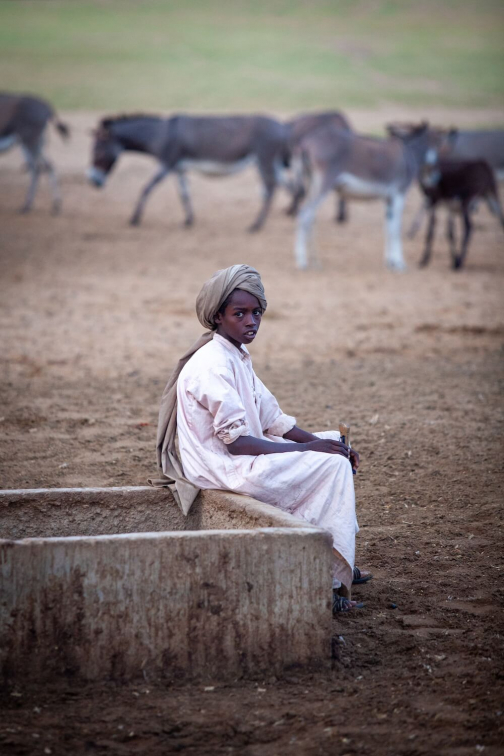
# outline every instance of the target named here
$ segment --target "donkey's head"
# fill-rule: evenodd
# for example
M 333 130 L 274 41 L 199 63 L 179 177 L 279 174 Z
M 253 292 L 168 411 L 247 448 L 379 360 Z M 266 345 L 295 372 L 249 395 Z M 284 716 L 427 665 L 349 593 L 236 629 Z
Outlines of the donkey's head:
M 100 123 L 97 129 L 93 131 L 94 141 L 92 155 L 92 164 L 87 173 L 87 177 L 92 184 L 97 187 L 103 187 L 110 172 L 123 149 L 121 142 L 113 132 L 113 120 L 109 119 L 104 119 Z
M 390 136 L 396 137 L 406 141 L 421 136 L 429 129 L 428 122 L 424 121 L 420 123 L 410 122 L 404 122 L 399 121 L 395 122 L 392 122 L 386 125 L 386 130 Z
M 386 128 L 390 136 L 401 139 L 405 145 L 410 147 L 416 158 L 418 165 L 436 165 L 440 149 L 447 139 L 447 133 L 441 129 L 432 129 L 426 120 L 420 123 L 411 123 L 397 122 L 388 124 Z

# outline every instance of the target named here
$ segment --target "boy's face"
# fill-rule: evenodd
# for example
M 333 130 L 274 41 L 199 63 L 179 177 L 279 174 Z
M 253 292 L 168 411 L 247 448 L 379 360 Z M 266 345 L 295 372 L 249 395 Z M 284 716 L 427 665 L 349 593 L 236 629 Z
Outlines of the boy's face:
M 217 325 L 217 333 L 231 342 L 238 348 L 243 344 L 249 344 L 254 340 L 260 326 L 262 315 L 262 309 L 257 298 L 250 293 L 237 289 L 233 293 L 230 301 L 223 314 L 219 313 L 215 316 L 215 322 Z

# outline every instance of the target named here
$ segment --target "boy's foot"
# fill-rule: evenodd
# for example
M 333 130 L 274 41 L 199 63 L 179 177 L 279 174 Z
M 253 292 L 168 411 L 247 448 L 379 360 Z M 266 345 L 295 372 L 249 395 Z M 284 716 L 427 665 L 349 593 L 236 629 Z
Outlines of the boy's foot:
M 372 574 L 367 571 L 362 571 L 357 567 L 353 567 L 353 577 L 352 584 L 362 584 L 367 582 L 373 578 Z
M 353 609 L 358 609 L 363 607 L 365 605 L 361 602 L 353 601 L 344 597 L 340 596 L 337 592 L 333 591 L 333 602 L 332 609 L 333 617 L 340 613 L 345 613 L 350 611 Z

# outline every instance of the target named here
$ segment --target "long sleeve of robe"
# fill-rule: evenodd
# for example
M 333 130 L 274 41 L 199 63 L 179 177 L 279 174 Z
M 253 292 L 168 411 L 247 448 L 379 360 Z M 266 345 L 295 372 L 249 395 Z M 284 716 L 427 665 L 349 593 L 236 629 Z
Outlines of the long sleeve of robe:
M 177 386 L 177 421 L 180 454 L 186 478 L 200 488 L 225 489 L 248 495 L 259 500 L 279 507 L 295 516 L 329 531 L 332 535 L 334 548 L 341 559 L 336 560 L 333 577 L 350 590 L 355 553 L 355 536 L 358 529 L 355 514 L 355 498 L 351 465 L 344 456 L 310 451 L 261 455 L 231 455 L 226 447 L 242 434 L 279 442 L 287 442 L 281 437 L 296 425 L 296 419 L 283 413 L 275 398 L 254 373 L 250 356 L 245 346 L 238 348 L 216 333 L 213 339 L 193 355 L 180 373 Z M 339 439 L 339 432 L 327 431 L 314 435 Z

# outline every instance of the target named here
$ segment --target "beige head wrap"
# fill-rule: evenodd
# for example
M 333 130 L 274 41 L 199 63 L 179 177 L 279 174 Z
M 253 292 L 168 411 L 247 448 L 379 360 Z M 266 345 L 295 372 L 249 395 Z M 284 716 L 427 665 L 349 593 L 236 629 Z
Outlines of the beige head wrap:
M 157 457 L 158 467 L 162 470 L 163 478 L 149 481 L 155 486 L 169 486 L 183 513 L 187 515 L 199 489 L 185 478 L 176 447 L 177 413 L 177 382 L 179 374 L 192 355 L 212 339 L 216 328 L 214 318 L 224 301 L 237 287 L 257 297 L 264 312 L 267 306 L 263 287 L 259 273 L 252 267 L 245 265 L 235 265 L 226 269 L 217 271 L 203 286 L 196 300 L 196 313 L 201 324 L 211 331 L 202 335 L 198 340 L 180 359 L 168 381 L 163 394 L 160 408 L 157 435 Z

